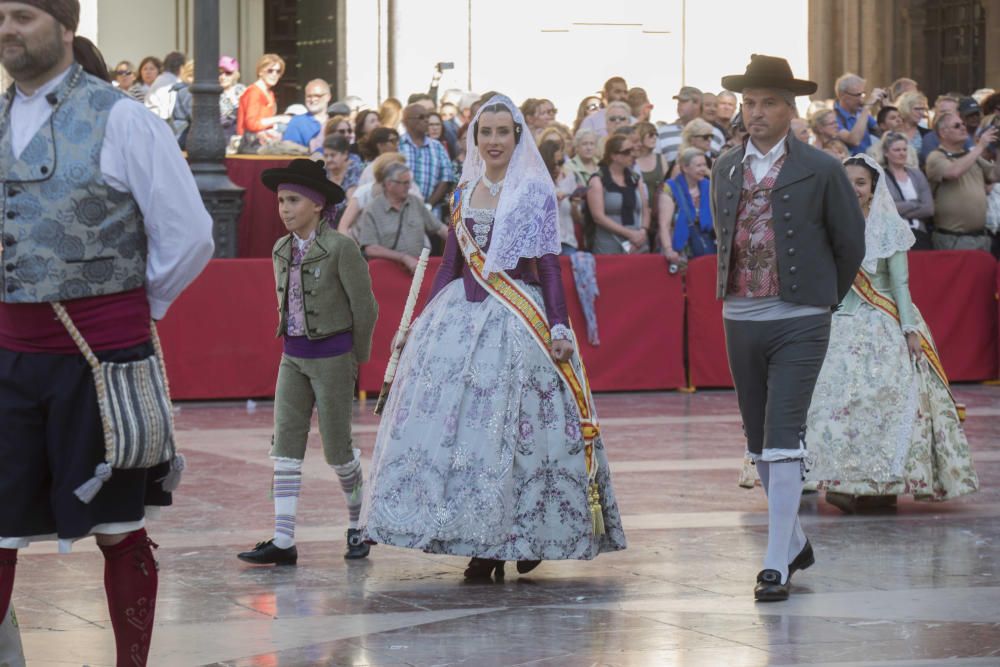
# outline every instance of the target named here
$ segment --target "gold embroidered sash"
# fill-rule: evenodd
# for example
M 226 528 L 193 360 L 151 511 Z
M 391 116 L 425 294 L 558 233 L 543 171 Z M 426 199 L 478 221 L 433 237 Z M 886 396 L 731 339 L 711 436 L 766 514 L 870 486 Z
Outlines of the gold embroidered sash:
M 860 269 L 853 282 L 852 289 L 861 299 L 876 309 L 892 318 L 898 324 L 902 324 L 897 304 L 891 297 L 877 290 L 866 272 Z M 942 363 L 934 345 L 922 331 L 918 331 L 922 350 L 932 370 L 948 391 L 954 403 L 954 397 L 951 393 L 950 384 L 948 380 Z M 965 406 L 956 402 L 956 407 L 961 421 L 965 420 Z
M 550 349 L 552 340 L 551 331 L 543 311 L 529 294 L 505 271 L 493 272 L 487 276 L 484 272 L 485 258 L 482 250 L 462 220 L 462 195 L 466 184 L 462 183 L 455 191 L 452 216 L 452 222 L 460 248 L 474 278 L 490 295 L 498 300 L 523 323 L 571 393 L 578 410 L 585 451 L 586 468 L 589 480 L 588 499 L 595 535 L 604 535 L 603 516 L 596 482 L 597 464 L 595 442 L 600 430 L 593 397 L 577 344 L 573 339 L 574 354 L 569 361 L 557 362 L 552 358 Z

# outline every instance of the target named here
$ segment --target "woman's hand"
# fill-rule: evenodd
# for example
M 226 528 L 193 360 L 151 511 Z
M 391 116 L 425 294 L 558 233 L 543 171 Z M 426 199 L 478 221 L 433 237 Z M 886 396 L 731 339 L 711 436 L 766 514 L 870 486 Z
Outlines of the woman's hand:
M 551 357 L 557 362 L 564 362 L 570 359 L 574 351 L 574 347 L 571 341 L 567 340 L 553 340 L 551 348 Z
M 640 252 L 643 246 L 647 243 L 648 239 L 647 233 L 644 228 L 640 228 L 632 229 L 630 228 L 627 235 L 628 240 L 632 243 L 632 252 Z
M 404 332 L 397 331 L 393 341 L 391 349 L 393 352 L 397 351 L 401 352 L 403 349 L 408 339 L 409 329 Z
M 679 266 L 687 264 L 687 259 L 668 246 L 663 252 L 668 262 Z
M 911 332 L 906 335 L 907 344 L 910 354 L 914 361 L 918 361 L 922 357 L 923 353 L 920 337 L 917 333 Z

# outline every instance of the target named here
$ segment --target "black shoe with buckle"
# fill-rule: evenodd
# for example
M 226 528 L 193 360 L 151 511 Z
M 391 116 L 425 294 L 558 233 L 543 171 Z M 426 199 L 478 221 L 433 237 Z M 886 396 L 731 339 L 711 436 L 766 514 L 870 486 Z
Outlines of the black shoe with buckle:
M 360 529 L 348 529 L 346 534 L 347 538 L 347 549 L 344 555 L 344 559 L 353 560 L 366 558 L 370 552 L 370 545 L 365 543 L 362 537 L 362 533 Z
M 789 579 L 795 571 L 807 569 L 815 563 L 815 559 L 812 547 L 807 538 L 805 545 L 796 557 L 789 564 Z
M 242 561 L 257 565 L 266 565 L 270 564 L 279 565 L 295 565 L 297 562 L 297 549 L 295 544 L 288 548 L 282 548 L 275 546 L 272 539 L 263 542 L 257 543 L 253 550 L 240 553 L 236 556 Z
M 781 583 L 781 575 L 779 571 L 771 569 L 764 569 L 757 576 L 757 583 L 754 589 L 754 596 L 756 601 L 766 602 L 779 601 L 784 601 L 789 598 L 790 590 L 789 582 Z

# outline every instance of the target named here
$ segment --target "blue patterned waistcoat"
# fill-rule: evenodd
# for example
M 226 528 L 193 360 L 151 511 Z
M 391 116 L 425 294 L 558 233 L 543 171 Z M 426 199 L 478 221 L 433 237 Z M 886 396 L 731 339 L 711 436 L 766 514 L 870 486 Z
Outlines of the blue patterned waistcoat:
M 138 288 L 145 284 L 147 243 L 141 211 L 131 194 L 119 192 L 105 182 L 99 164 L 110 108 L 125 95 L 105 82 L 86 74 L 76 63 L 51 95 L 56 101 L 52 114 L 18 158 L 14 158 L 9 120 L 14 87 L 7 91 L 0 127 L 0 237 L 0 301 L 11 303 L 36 303 L 112 294 Z

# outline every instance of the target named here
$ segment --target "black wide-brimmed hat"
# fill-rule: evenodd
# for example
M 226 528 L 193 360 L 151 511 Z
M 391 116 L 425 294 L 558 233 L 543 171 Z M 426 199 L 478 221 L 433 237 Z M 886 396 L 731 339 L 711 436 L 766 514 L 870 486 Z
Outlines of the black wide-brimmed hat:
M 293 184 L 303 186 L 315 191 L 324 197 L 327 205 L 332 205 L 342 202 L 345 198 L 345 194 L 341 187 L 328 180 L 323 162 L 306 159 L 294 159 L 286 167 L 265 170 L 261 175 L 261 182 L 272 191 L 276 191 L 281 184 Z
M 726 90 L 740 92 L 747 88 L 775 88 L 789 91 L 796 95 L 810 95 L 816 92 L 818 85 L 814 82 L 794 78 L 789 64 L 785 59 L 771 56 L 753 54 L 744 74 L 740 75 L 730 75 L 722 78 L 721 83 Z

